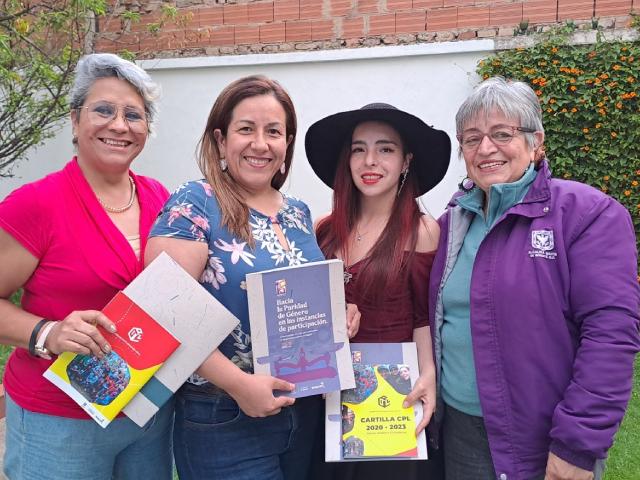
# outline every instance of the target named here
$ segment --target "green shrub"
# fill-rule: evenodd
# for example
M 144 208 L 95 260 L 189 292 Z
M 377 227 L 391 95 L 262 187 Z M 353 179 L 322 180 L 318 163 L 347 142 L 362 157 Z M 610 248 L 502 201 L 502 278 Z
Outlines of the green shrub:
M 480 62 L 477 72 L 484 78 L 497 75 L 526 82 L 534 89 L 541 102 L 546 135 L 545 146 L 554 175 L 587 183 L 616 198 L 630 211 L 637 234 L 640 238 L 640 80 L 640 42 L 603 42 L 600 37 L 594 45 L 569 45 L 567 40 L 572 28 L 564 27 L 543 38 L 531 48 L 521 48 L 500 52 Z

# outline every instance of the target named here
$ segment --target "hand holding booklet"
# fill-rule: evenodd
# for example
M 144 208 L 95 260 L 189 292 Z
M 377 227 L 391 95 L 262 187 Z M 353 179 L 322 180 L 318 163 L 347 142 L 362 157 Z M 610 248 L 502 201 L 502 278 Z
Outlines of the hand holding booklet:
M 354 387 L 354 379 L 347 333 L 342 262 L 336 259 L 254 273 L 246 275 L 255 373 L 267 374 L 296 384 L 295 392 L 285 394 L 294 397 L 303 397 Z
M 166 253 L 162 253 L 128 286 L 116 295 L 103 311 L 117 326 L 116 338 L 104 330 L 100 331 L 113 347 L 113 353 L 100 360 L 95 357 L 64 352 L 43 375 L 66 392 L 104 428 L 121 410 L 139 426 L 145 425 L 159 409 L 237 325 L 238 319 L 213 297 Z
M 43 375 L 60 388 L 81 406 L 99 425 L 106 427 L 160 367 L 162 363 L 181 343 L 121 291 L 101 310 L 116 325 L 116 330 L 113 334 L 98 326 L 99 331 L 111 347 L 111 351 L 101 359 L 93 355 L 82 355 L 64 351 Z
M 413 387 L 419 375 L 416 347 L 415 343 L 353 343 L 351 347 L 356 384 L 354 389 L 327 394 L 326 401 L 325 436 L 325 461 L 344 461 L 427 459 L 426 436 L 423 430 L 416 438 L 415 429 L 422 417 L 422 405 L 403 407 L 404 399 Z

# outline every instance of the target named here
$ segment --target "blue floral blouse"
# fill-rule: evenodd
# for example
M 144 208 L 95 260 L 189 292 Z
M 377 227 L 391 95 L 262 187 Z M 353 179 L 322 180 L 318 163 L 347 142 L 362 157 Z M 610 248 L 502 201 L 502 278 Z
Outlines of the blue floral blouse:
M 253 365 L 245 274 L 281 267 L 292 266 L 324 259 L 314 234 L 310 212 L 306 204 L 295 198 L 283 194 L 283 204 L 276 217 L 290 248 L 286 250 L 280 245 L 269 217 L 250 208 L 249 222 L 255 243 L 254 250 L 245 241 L 235 238 L 221 223 L 221 214 L 217 200 L 209 183 L 205 180 L 187 182 L 176 189 L 164 206 L 151 231 L 150 236 L 172 237 L 207 243 L 208 247 L 208 262 L 198 282 L 240 320 L 240 324 L 220 345 L 219 350 L 243 371 L 253 371 Z M 207 383 L 204 379 L 195 374 L 188 381 L 197 384 Z

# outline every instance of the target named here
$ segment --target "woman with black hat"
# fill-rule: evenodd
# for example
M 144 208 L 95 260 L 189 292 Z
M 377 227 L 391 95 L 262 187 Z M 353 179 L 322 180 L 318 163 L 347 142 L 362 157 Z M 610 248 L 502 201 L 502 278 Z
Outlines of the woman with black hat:
M 451 146 L 448 134 L 428 126 L 420 119 L 387 104 L 377 103 L 355 110 L 334 114 L 315 123 L 308 130 L 305 141 L 306 153 L 312 168 L 322 181 L 334 190 L 332 213 L 317 222 L 316 231 L 319 245 L 327 258 L 337 257 L 344 261 L 345 294 L 348 302 L 357 304 L 362 314 L 359 333 L 351 340 L 355 342 L 417 342 L 420 376 L 405 402 L 409 405 L 421 400 L 425 415 L 417 428 L 418 432 L 426 427 L 435 407 L 435 374 L 428 321 L 427 286 L 440 230 L 434 219 L 420 212 L 416 198 L 433 188 L 445 175 L 450 159 Z M 391 474 L 409 478 L 419 478 L 425 469 L 434 470 L 433 465 L 410 462 L 355 462 L 325 465 L 324 478 L 387 478 Z

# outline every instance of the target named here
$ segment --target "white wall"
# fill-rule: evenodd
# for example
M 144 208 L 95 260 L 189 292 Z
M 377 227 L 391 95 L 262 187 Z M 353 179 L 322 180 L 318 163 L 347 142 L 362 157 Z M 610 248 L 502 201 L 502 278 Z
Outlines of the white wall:
M 315 217 L 330 210 L 331 190 L 315 177 L 305 158 L 304 149 L 304 135 L 311 124 L 324 116 L 344 110 L 355 109 L 372 102 L 386 102 L 420 117 L 427 123 L 448 132 L 452 140 L 453 150 L 450 168 L 443 182 L 422 198 L 424 206 L 435 216 L 439 215 L 464 174 L 464 165 L 457 155 L 454 118 L 458 107 L 478 81 L 474 72 L 478 61 L 493 49 L 493 41 L 471 41 L 443 44 L 430 44 L 316 52 L 228 57 L 216 57 L 144 61 L 142 65 L 163 88 L 155 137 L 150 138 L 143 152 L 133 165 L 134 171 L 157 178 L 171 190 L 184 181 L 200 177 L 194 158 L 195 145 L 202 133 L 209 110 L 221 89 L 232 80 L 248 74 L 261 73 L 278 80 L 289 92 L 297 109 L 299 125 L 292 173 L 283 190 L 307 201 Z M 13 179 L 0 179 L 0 198 L 4 198 L 14 188 L 61 168 L 73 155 L 70 126 L 66 124 L 57 137 L 30 154 L 29 159 L 16 166 Z

